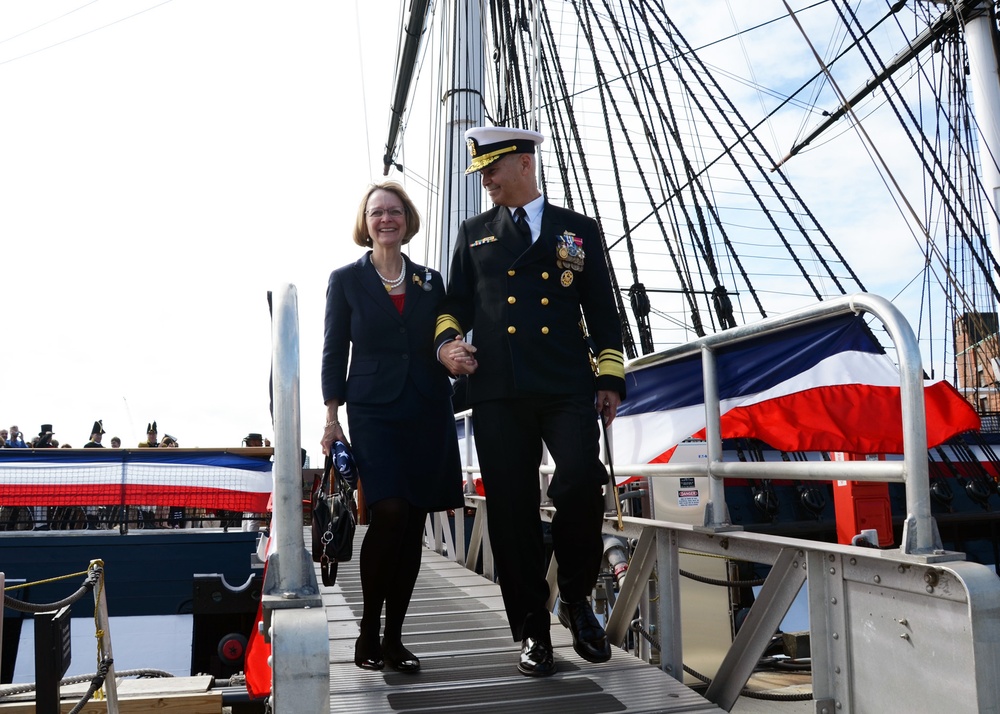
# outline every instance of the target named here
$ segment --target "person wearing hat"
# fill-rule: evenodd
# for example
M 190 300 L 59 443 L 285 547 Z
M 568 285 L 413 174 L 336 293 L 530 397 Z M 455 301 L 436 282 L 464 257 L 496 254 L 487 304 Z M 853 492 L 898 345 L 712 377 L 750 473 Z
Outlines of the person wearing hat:
M 321 380 L 326 419 L 321 445 L 324 454 L 331 455 L 335 441 L 348 442 L 339 417 L 341 405 L 346 405 L 353 452 L 369 514 L 368 525 L 360 551 L 363 608 L 355 650 L 355 665 L 375 671 L 387 666 L 402 672 L 417 672 L 420 660 L 402 644 L 402 627 L 420 567 L 424 525 L 427 513 L 463 507 L 462 472 L 448 373 L 433 357 L 434 326 L 445 291 L 440 273 L 410 260 L 401 250 L 421 228 L 416 206 L 398 183 L 386 182 L 370 186 L 359 205 L 353 236 L 354 243 L 370 249 L 360 259 L 333 271 L 328 281 Z M 380 624 L 384 606 L 385 625 Z
M 38 436 L 31 440 L 31 448 L 35 449 L 46 448 L 58 448 L 58 442 L 53 439 L 54 432 L 52 424 L 41 424 Z M 45 506 L 33 506 L 34 530 L 49 530 L 49 509 Z
M 141 448 L 156 448 L 160 446 L 158 438 L 158 430 L 156 422 L 154 421 L 147 424 L 147 439 L 143 442 L 139 442 L 138 447 Z
M 139 506 L 140 515 L 142 519 L 140 526 L 145 528 L 166 527 L 157 524 L 157 515 L 161 516 L 161 522 L 165 520 L 165 509 L 161 506 L 159 515 L 155 506 L 151 505 Z M 158 431 L 156 422 L 154 421 L 147 424 L 147 437 L 146 441 L 137 443 L 139 448 L 158 448 L 160 445 L 158 438 Z
M 42 424 L 38 436 L 33 440 L 32 445 L 33 448 L 53 448 L 53 446 L 58 446 L 58 443 L 53 444 L 53 426 L 50 424 Z
M 101 442 L 104 433 L 102 420 L 98 420 L 93 423 L 92 431 L 90 441 L 85 444 L 83 448 L 104 448 Z
M 266 526 L 267 518 L 267 513 L 244 512 L 242 518 L 242 530 L 246 532 L 258 532 L 261 528 Z M 248 448 L 257 448 L 265 446 L 262 434 L 258 433 L 249 433 L 243 440 L 243 445 Z
M 608 641 L 588 602 L 602 561 L 603 488 L 608 482 L 608 474 L 599 457 L 600 419 L 610 425 L 625 394 L 622 336 L 600 229 L 593 219 L 547 202 L 537 186 L 535 151 L 544 138 L 538 132 L 502 127 L 478 127 L 465 132 L 472 161 L 466 173 L 477 172 L 495 207 L 460 224 L 445 301 L 437 324 L 435 342 L 438 358 L 454 375 L 468 375 L 467 399 L 473 410 L 473 425 L 482 478 L 491 513 L 504 514 L 487 522 L 511 634 L 522 646 L 518 669 L 525 676 L 549 676 L 556 670 L 549 630 L 551 618 L 540 508 L 539 469 L 543 442 L 556 467 L 546 494 L 556 508 L 551 525 L 552 544 L 558 565 L 559 621 L 571 631 L 575 652 L 590 662 L 605 662 L 612 656 Z M 583 333 L 581 313 L 590 336 Z M 471 331 L 473 345 L 463 339 Z

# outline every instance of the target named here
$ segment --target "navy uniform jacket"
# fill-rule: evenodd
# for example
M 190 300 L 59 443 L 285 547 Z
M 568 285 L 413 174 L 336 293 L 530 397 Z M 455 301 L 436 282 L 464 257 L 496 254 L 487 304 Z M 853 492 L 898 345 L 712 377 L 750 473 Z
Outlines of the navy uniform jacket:
M 427 398 L 451 399 L 451 387 L 446 369 L 437 361 L 433 346 L 434 323 L 445 290 L 440 273 L 412 263 L 404 254 L 406 295 L 402 315 L 396 308 L 375 271 L 370 252 L 356 262 L 333 271 L 328 282 L 321 381 L 324 401 L 335 399 L 341 404 L 352 402 L 379 404 L 391 402 L 401 394 L 409 377 L 419 392 Z M 423 289 L 429 273 L 431 291 Z
M 448 294 L 437 323 L 434 345 L 438 348 L 456 335 L 472 331 L 471 340 L 476 347 L 477 371 L 469 377 L 468 399 L 471 404 L 492 399 L 540 395 L 592 394 L 598 389 L 617 390 L 623 399 L 625 394 L 622 334 L 597 223 L 588 217 L 545 202 L 539 237 L 530 247 L 518 231 L 507 207 L 498 206 L 461 223 L 449 279 Z M 581 324 L 581 307 L 597 354 L 598 372 L 596 379 Z

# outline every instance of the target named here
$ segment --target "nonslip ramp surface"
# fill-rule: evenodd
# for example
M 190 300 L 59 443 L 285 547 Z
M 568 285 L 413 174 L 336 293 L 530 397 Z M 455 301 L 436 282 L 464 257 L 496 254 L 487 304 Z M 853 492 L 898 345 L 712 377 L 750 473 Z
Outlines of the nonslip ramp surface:
M 331 665 L 331 711 L 342 713 L 457 713 L 524 714 L 531 711 L 552 714 L 599 714 L 605 712 L 709 713 L 722 711 L 679 682 L 616 647 L 610 662 L 596 665 L 586 662 L 573 651 L 569 633 L 553 618 L 552 636 L 558 672 L 553 677 L 538 679 L 525 677 L 516 670 L 520 644 L 512 642 L 498 586 L 427 549 L 404 627 L 404 643 L 422 660 L 420 673 L 402 674 L 389 669 L 379 672 L 362 671 L 352 663 L 362 605 L 358 559 L 340 564 L 336 586 L 322 589 L 328 622 Z M 356 535 L 358 546 L 364 534 L 363 526 Z

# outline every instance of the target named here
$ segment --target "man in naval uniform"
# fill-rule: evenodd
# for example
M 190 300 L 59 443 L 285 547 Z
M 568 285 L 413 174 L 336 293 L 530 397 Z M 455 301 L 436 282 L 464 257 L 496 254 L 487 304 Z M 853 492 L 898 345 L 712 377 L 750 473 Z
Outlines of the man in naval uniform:
M 85 444 L 83 448 L 104 448 L 102 443 L 101 443 L 105 430 L 103 430 L 102 420 L 98 420 L 93 423 L 92 431 L 90 441 Z
M 468 401 L 472 408 L 476 446 L 491 517 L 488 522 L 498 575 L 512 636 L 523 645 L 517 669 L 526 676 L 549 676 L 554 670 L 540 506 L 539 470 L 543 441 L 556 467 L 547 492 L 557 510 L 550 525 L 554 552 L 558 565 L 559 621 L 571 631 L 576 652 L 591 663 L 610 659 L 610 646 L 589 602 L 602 559 L 603 488 L 609 477 L 599 457 L 599 418 L 610 424 L 625 393 L 621 330 L 599 228 L 593 219 L 546 202 L 536 183 L 535 146 L 544 140 L 538 132 L 498 127 L 468 129 L 466 139 L 473 160 L 466 173 L 481 172 L 481 180 L 495 207 L 461 224 L 450 273 L 448 291 L 437 325 L 435 343 L 440 361 L 455 375 L 468 374 Z M 581 317 L 585 318 L 594 353 L 588 346 Z M 471 331 L 472 345 L 463 339 Z
M 139 523 L 139 528 L 153 528 L 158 527 L 156 523 L 157 507 L 153 505 L 138 506 L 141 521 Z M 147 424 L 147 439 L 143 442 L 139 442 L 138 448 L 158 448 L 159 446 L 157 423 L 154 421 Z

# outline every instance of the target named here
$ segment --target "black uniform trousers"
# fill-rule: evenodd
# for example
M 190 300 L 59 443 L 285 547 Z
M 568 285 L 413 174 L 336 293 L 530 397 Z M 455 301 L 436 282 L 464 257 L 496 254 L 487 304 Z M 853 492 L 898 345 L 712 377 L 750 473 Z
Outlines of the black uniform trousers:
M 548 395 L 485 401 L 474 404 L 473 417 L 476 445 L 488 506 L 488 526 L 495 563 L 513 640 L 549 635 L 550 615 L 547 605 L 549 594 L 540 511 L 541 500 L 539 473 L 543 440 L 555 470 L 547 492 L 557 510 L 550 527 L 554 552 L 558 565 L 558 585 L 563 600 L 578 600 L 590 595 L 599 571 L 603 551 L 601 525 L 604 514 L 603 486 L 607 481 L 607 472 L 599 457 L 599 424 L 593 396 Z

